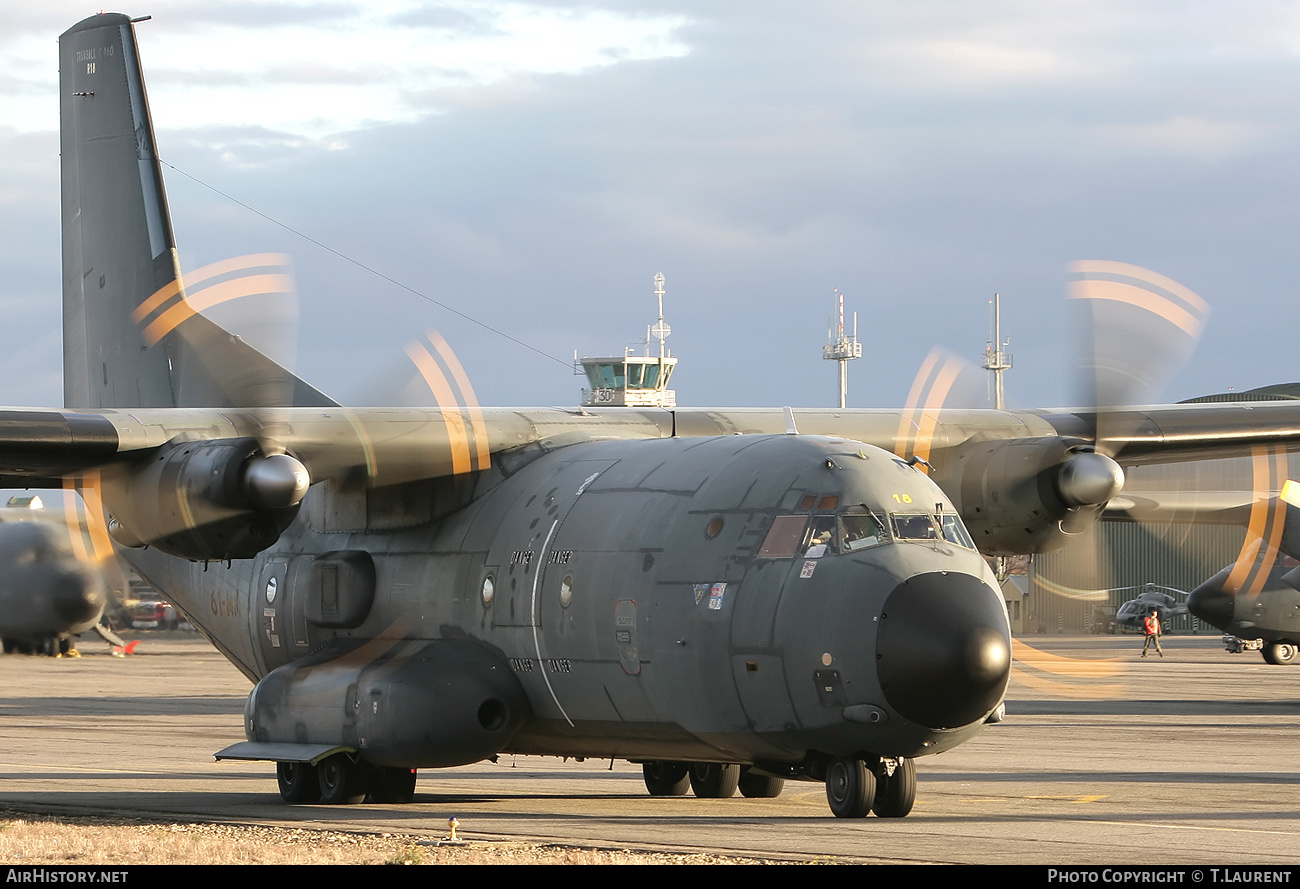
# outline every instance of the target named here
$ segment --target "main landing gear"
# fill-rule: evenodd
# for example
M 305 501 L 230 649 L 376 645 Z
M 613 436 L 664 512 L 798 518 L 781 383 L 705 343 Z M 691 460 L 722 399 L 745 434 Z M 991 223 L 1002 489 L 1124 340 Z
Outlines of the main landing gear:
M 80 653 L 75 648 L 73 641 L 70 637 L 62 637 L 48 636 L 35 639 L 19 639 L 4 637 L 2 641 L 2 647 L 5 654 L 11 653 L 44 655 L 58 658 L 67 657 L 80 657 Z
M 732 797 L 738 788 L 746 798 L 775 798 L 782 792 L 783 779 L 754 772 L 750 767 L 733 764 L 663 761 L 649 761 L 642 764 L 646 787 L 652 796 L 683 796 L 690 788 L 698 798 L 722 799 Z
M 834 816 L 846 818 L 862 818 L 873 812 L 880 818 L 900 818 L 909 815 L 914 803 L 916 792 L 916 769 L 912 758 L 836 758 L 825 761 L 824 770 L 812 765 L 803 774 L 809 778 L 824 780 L 828 802 Z M 645 784 L 652 796 L 683 796 L 690 788 L 698 798 L 730 798 L 737 789 L 747 798 L 775 798 L 782 792 L 784 779 L 757 772 L 750 767 L 732 764 L 662 761 L 646 761 L 642 765 Z
M 320 802 L 328 804 L 350 805 L 364 801 L 392 804 L 407 803 L 413 801 L 417 772 L 413 769 L 377 767 L 343 753 L 337 753 L 315 765 L 303 762 L 278 762 L 276 770 L 281 797 L 288 803 L 305 803 Z

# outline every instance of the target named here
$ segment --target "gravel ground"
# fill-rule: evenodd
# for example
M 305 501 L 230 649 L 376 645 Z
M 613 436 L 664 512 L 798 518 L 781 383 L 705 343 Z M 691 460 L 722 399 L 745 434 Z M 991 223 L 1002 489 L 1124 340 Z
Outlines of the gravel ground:
M 697 854 L 687 855 L 641 851 L 596 849 L 515 842 L 449 842 L 408 835 L 354 833 L 241 825 L 151 822 L 97 818 L 47 817 L 0 812 L 0 861 L 16 865 L 255 864 L 385 864 L 414 865 L 447 864 L 768 864 L 788 862 Z

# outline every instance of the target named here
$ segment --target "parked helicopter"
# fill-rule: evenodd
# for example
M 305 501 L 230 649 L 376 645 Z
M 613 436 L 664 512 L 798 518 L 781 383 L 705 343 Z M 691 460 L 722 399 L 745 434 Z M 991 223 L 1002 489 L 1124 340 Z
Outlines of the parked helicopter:
M 131 18 L 104 13 L 77 24 L 60 38 L 64 246 L 65 410 L 0 410 L 0 469 L 16 484 L 76 482 L 101 494 L 121 554 L 256 684 L 246 704 L 245 740 L 218 755 L 273 762 L 286 801 L 410 800 L 416 769 L 460 765 L 506 753 L 624 758 L 641 764 L 651 794 L 775 796 L 784 778 L 823 781 L 834 815 L 902 817 L 913 808 L 916 759 L 969 739 L 1000 706 L 1010 671 L 1010 635 L 1002 597 L 982 555 L 1045 551 L 1069 543 L 1123 487 L 1123 466 L 1232 454 L 1259 442 L 1300 448 L 1300 407 L 1201 405 L 1132 409 L 1103 386 L 1090 409 L 1075 411 L 827 411 L 660 409 L 480 409 L 449 346 L 437 339 L 427 357 L 446 397 L 439 409 L 344 408 L 193 310 L 180 274 Z M 1178 284 L 1118 263 L 1093 263 L 1075 272 L 1097 301 L 1135 293 L 1183 305 L 1197 299 Z
M 1188 608 L 1185 598 L 1189 593 L 1169 587 L 1165 587 L 1152 583 L 1146 583 L 1141 588 L 1142 592 L 1135 598 L 1123 602 L 1116 611 L 1116 624 L 1121 628 L 1133 631 L 1140 631 L 1143 627 L 1143 618 L 1155 610 L 1162 625 L 1166 627 L 1172 617 L 1188 614 Z M 1184 601 L 1179 602 L 1177 596 L 1184 596 Z

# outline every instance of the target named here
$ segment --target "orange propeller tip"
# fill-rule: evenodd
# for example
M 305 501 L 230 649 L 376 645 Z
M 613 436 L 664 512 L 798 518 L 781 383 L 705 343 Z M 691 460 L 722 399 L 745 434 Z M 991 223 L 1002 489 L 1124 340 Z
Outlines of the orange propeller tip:
M 1292 506 L 1300 507 L 1300 482 L 1288 478 L 1283 485 L 1280 494 L 1280 499 Z

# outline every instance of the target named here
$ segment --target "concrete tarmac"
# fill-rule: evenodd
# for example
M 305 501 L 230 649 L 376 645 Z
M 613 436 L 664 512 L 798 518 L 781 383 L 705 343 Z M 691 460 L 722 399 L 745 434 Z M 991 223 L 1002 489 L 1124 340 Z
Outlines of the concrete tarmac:
M 1300 804 L 1296 746 L 1300 731 L 1300 668 L 1267 666 L 1257 653 L 1228 654 L 1213 636 L 1166 638 L 1164 658 L 1140 659 L 1141 637 L 1026 637 L 1016 642 L 1016 668 L 1007 698 L 1008 718 L 956 750 L 918 760 L 918 800 L 907 819 L 833 819 L 820 784 L 790 782 L 777 800 L 650 798 L 635 765 L 524 756 L 420 775 L 415 802 L 409 805 L 289 806 L 280 801 L 271 764 L 213 762 L 212 753 L 242 738 L 242 706 L 250 684 L 200 637 L 182 634 L 151 634 L 131 658 L 113 659 L 99 643 L 84 642 L 80 660 L 3 656 L 0 668 L 0 807 L 15 811 L 116 815 L 445 835 L 449 816 L 458 818 L 461 836 L 471 840 L 526 839 L 597 847 L 710 852 L 797 860 L 1001 864 L 1300 864 Z

